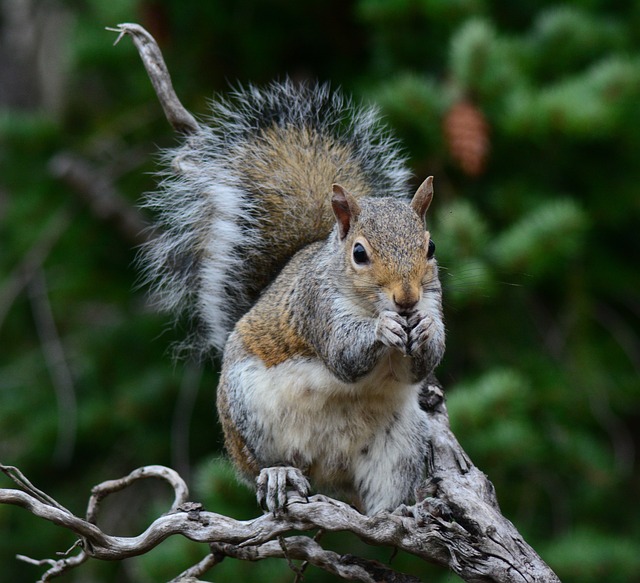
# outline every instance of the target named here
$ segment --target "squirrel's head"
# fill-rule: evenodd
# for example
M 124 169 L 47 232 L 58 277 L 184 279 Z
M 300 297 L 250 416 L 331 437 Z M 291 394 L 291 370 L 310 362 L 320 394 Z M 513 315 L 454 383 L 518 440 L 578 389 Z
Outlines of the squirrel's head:
M 391 198 L 363 198 L 359 200 L 338 184 L 333 184 L 332 206 L 337 225 L 337 235 L 344 250 L 344 267 L 352 276 L 353 286 L 360 298 L 369 300 L 378 309 L 393 310 L 406 315 L 414 310 L 431 283 L 437 280 L 437 267 L 434 255 L 435 247 L 425 226 L 425 216 L 433 196 L 433 178 L 429 177 L 419 187 L 410 204 Z

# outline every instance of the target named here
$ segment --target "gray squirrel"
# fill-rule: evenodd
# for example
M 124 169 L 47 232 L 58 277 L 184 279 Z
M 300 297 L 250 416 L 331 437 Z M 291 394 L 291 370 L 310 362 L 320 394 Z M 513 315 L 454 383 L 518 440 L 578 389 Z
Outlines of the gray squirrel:
M 212 103 L 212 117 L 165 156 L 169 166 L 156 193 L 149 194 L 145 203 L 156 211 L 162 233 L 143 249 L 142 264 L 162 307 L 178 312 L 186 311 L 196 325 L 186 344 L 202 353 L 224 353 L 216 401 L 227 450 L 241 477 L 256 488 L 259 503 L 270 512 L 286 506 L 289 490 L 307 497 L 311 482 L 320 492 L 342 495 L 367 515 L 390 510 L 409 502 L 425 474 L 427 418 L 419 403 L 421 386 L 443 357 L 445 337 L 435 246 L 425 228 L 425 214 L 433 196 L 432 177 L 426 179 L 408 203 L 410 174 L 395 140 L 390 137 L 373 108 L 357 105 L 322 84 L 299 85 L 286 81 L 260 89 L 250 85 Z

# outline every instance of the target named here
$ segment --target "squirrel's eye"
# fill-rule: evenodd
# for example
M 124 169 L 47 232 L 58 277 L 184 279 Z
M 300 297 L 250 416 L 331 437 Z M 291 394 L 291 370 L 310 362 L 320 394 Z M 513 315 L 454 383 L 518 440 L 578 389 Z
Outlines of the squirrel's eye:
M 436 248 L 434 241 L 430 239 L 428 244 L 427 257 L 429 259 L 430 259 L 434 256 Z
M 356 243 L 353 248 L 353 258 L 354 262 L 358 265 L 365 265 L 369 263 L 369 258 L 367 252 L 364 247 L 361 243 Z

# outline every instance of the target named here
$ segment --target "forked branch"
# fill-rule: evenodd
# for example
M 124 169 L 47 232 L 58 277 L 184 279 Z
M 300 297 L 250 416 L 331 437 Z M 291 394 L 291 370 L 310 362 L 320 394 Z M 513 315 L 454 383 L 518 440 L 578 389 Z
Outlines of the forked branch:
M 0 489 L 0 503 L 18 505 L 43 518 L 68 529 L 79 537 L 80 554 L 57 561 L 47 561 L 51 566 L 41 581 L 46 581 L 90 559 L 120 560 L 148 552 L 170 536 L 179 534 L 191 540 L 211 545 L 211 555 L 189 571 L 203 572 L 219 563 L 226 556 L 252 561 L 277 556 L 289 559 L 301 559 L 349 580 L 372 582 L 393 580 L 410 582 L 417 581 L 414 577 L 393 572 L 390 568 L 376 562 L 325 550 L 315 541 L 302 536 L 280 539 L 291 531 L 350 531 L 368 544 L 395 548 L 448 568 L 468 582 L 527 583 L 557 583 L 559 579 L 519 534 L 511 522 L 501 515 L 491 483 L 471 462 L 451 432 L 441 389 L 435 384 L 425 385 L 422 404 L 430 418 L 429 477 L 419 493 L 420 502 L 411 507 L 404 507 L 395 512 L 366 517 L 346 503 L 318 495 L 307 500 L 293 498 L 286 510 L 245 521 L 240 521 L 205 510 L 199 503 L 188 502 L 187 484 L 172 470 L 159 466 L 140 468 L 122 479 L 105 482 L 94 488 L 85 519 L 77 517 L 31 485 L 15 468 L 0 466 L 23 490 Z M 150 477 L 163 479 L 173 487 L 175 499 L 169 512 L 158 518 L 141 534 L 135 537 L 117 537 L 106 534 L 95 525 L 100 501 L 106 496 L 127 487 L 137 480 Z

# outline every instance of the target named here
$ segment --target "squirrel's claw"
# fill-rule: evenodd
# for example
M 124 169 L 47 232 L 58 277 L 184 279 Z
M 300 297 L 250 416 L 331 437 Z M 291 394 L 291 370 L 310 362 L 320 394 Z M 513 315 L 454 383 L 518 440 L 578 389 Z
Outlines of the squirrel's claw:
M 290 466 L 276 467 L 263 468 L 256 480 L 256 494 L 259 505 L 265 510 L 269 512 L 276 512 L 277 510 L 286 508 L 288 500 L 289 491 L 292 490 L 298 495 L 303 498 L 307 498 L 310 490 L 310 484 L 300 469 Z
M 429 339 L 431 327 L 433 323 L 433 319 L 427 312 L 417 312 L 411 316 L 408 323 L 410 328 L 409 339 L 409 345 L 412 353 L 419 351 L 422 347 Z
M 395 348 L 405 353 L 408 339 L 406 328 L 407 322 L 405 318 L 396 312 L 392 311 L 384 311 L 380 313 L 376 327 L 376 338 L 387 346 Z

